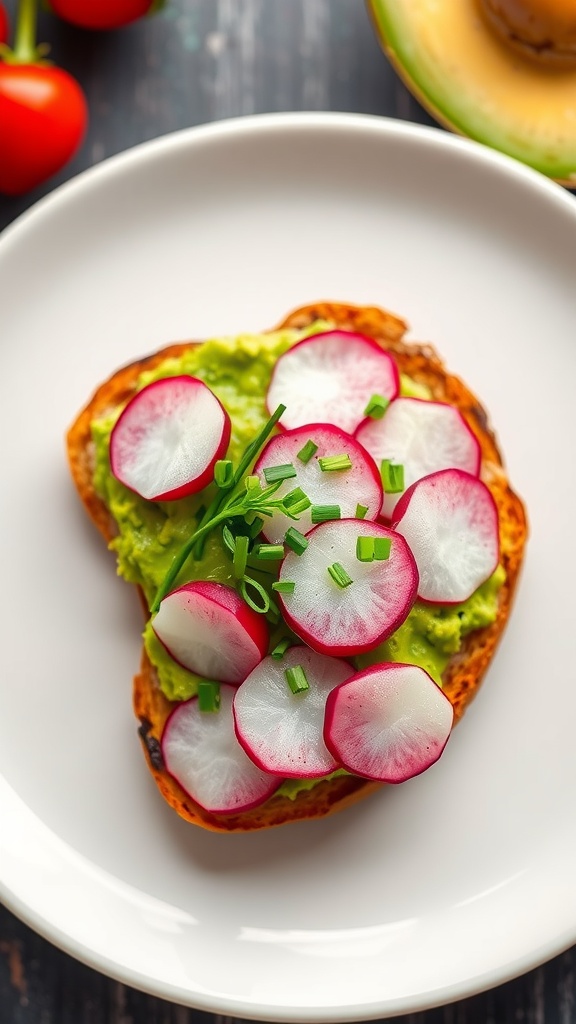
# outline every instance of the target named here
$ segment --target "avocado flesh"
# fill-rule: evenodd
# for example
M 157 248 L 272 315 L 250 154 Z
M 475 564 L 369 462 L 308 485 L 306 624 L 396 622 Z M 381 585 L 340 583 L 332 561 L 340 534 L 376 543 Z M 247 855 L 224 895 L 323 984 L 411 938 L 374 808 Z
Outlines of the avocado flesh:
M 559 181 L 573 185 L 576 181 L 576 70 L 557 70 L 524 58 L 498 38 L 484 20 L 476 0 L 394 0 L 370 0 L 373 16 L 384 47 L 395 67 L 419 100 L 438 120 L 454 130 L 510 155 Z

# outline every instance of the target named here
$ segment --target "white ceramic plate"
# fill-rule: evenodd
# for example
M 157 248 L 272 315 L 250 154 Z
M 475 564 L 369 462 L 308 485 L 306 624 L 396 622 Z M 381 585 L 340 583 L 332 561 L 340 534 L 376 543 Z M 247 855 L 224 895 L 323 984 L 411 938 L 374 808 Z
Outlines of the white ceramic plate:
M 499 155 L 438 132 L 376 119 L 336 115 L 287 115 L 225 123 L 168 137 L 112 160 L 54 193 L 7 231 L 0 241 L 2 499 L 1 530 L 0 894 L 10 909 L 69 953 L 137 988 L 206 1010 L 277 1021 L 344 1021 L 428 1008 L 502 982 L 561 951 L 576 939 L 576 889 L 573 883 L 576 778 L 574 633 L 576 618 L 576 496 L 574 467 L 576 352 L 576 204 L 562 190 Z M 483 689 L 437 766 L 414 781 L 383 793 L 331 819 L 254 835 L 223 837 L 181 823 L 162 801 L 144 764 L 131 713 L 131 677 L 138 663 L 140 615 L 135 595 L 115 575 L 112 561 L 81 510 L 67 475 L 63 438 L 66 427 L 97 383 L 124 362 L 177 339 L 268 327 L 295 305 L 325 298 L 386 305 L 409 319 L 416 337 L 430 339 L 491 409 L 514 483 L 529 507 L 532 536 L 513 620 Z

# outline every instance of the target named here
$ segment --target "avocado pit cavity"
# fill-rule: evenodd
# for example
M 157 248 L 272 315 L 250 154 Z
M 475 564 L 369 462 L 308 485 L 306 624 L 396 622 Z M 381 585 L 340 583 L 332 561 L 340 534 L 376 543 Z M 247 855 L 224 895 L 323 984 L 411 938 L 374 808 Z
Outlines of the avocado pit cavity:
M 489 24 L 507 44 L 513 47 L 527 57 L 540 63 L 561 68 L 576 67 L 576 0 L 478 0 L 482 11 Z

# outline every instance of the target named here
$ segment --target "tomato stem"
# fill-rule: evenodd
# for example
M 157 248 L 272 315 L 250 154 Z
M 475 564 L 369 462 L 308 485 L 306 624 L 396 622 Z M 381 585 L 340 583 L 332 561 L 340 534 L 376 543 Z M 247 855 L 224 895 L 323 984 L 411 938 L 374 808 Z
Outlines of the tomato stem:
M 36 38 L 37 10 L 37 0 L 19 0 L 18 12 L 15 33 L 15 38 L 12 57 L 16 58 L 15 63 L 34 63 L 37 57 Z

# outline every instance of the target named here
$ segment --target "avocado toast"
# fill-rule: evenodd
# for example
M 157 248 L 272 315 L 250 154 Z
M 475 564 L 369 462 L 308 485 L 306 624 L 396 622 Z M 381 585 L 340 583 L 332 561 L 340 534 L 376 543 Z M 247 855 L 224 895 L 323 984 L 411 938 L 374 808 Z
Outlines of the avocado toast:
M 421 602 L 414 605 L 408 628 L 404 625 L 387 640 L 386 657 L 391 661 L 410 661 L 410 650 L 426 649 L 424 668 L 437 679 L 452 706 L 456 722 L 476 692 L 493 655 L 509 615 L 526 539 L 526 523 L 522 503 L 510 488 L 497 445 L 482 405 L 457 377 L 451 376 L 431 348 L 405 342 L 406 324 L 397 317 L 378 308 L 322 303 L 294 311 L 275 331 L 264 337 L 270 341 L 263 349 L 250 337 L 242 342 L 242 366 L 234 365 L 219 389 L 214 380 L 214 367 L 223 355 L 215 349 L 214 361 L 194 370 L 217 394 L 230 413 L 232 421 L 232 450 L 257 432 L 250 415 L 241 414 L 246 436 L 235 438 L 235 423 L 239 423 L 237 392 L 251 393 L 261 421 L 265 417 L 264 398 L 278 356 L 307 335 L 335 329 L 370 338 L 393 357 L 406 390 L 426 400 L 456 407 L 478 442 L 481 457 L 480 477 L 492 496 L 498 512 L 500 569 L 478 590 L 482 593 L 453 609 L 441 607 L 430 629 L 430 610 Z M 284 783 L 270 798 L 250 810 L 223 814 L 214 813 L 197 804 L 166 769 L 161 745 L 165 724 L 179 702 L 188 698 L 186 673 L 172 666 L 165 670 L 166 654 L 148 628 L 139 672 L 134 681 L 134 708 L 148 765 L 165 799 L 183 818 L 214 831 L 247 831 L 324 815 L 340 809 L 380 787 L 380 782 L 339 769 L 325 778 Z M 162 571 L 156 579 L 147 579 L 122 548 L 119 508 L 127 509 L 126 518 L 141 525 L 145 517 L 141 507 L 135 513 L 129 493 L 116 483 L 109 488 L 109 467 L 106 457 L 111 421 L 141 387 L 169 366 L 173 375 L 186 353 L 200 351 L 191 343 L 171 346 L 118 371 L 100 387 L 70 429 L 67 440 L 71 473 L 85 508 L 102 535 L 124 561 L 123 575 L 139 588 L 146 617 Z M 183 539 L 186 529 L 185 514 L 182 521 L 174 518 L 153 529 L 170 530 L 169 555 Z M 222 560 L 221 544 L 207 548 L 207 556 L 219 568 Z M 446 641 L 448 622 L 456 632 Z

